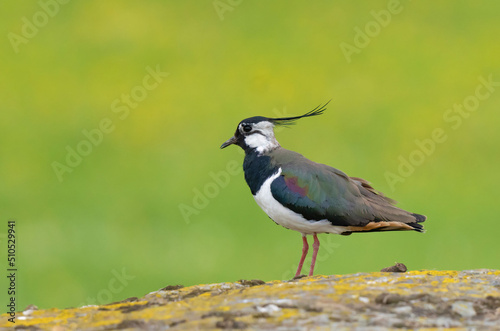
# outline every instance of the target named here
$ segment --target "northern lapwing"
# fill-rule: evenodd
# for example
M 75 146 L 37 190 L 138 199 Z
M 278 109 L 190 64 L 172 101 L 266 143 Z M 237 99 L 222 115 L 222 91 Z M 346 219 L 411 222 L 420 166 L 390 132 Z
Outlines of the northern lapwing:
M 424 232 L 423 226 L 419 223 L 426 221 L 426 216 L 406 211 L 395 206 L 396 202 L 375 189 L 364 179 L 349 176 L 339 170 L 329 166 L 311 161 L 298 153 L 282 148 L 276 139 L 274 133 L 274 126 L 289 125 L 302 118 L 320 115 L 326 108 L 326 103 L 301 116 L 277 118 L 271 118 L 259 116 L 245 119 L 238 124 L 235 134 L 219 147 L 222 149 L 232 144 L 240 146 L 245 152 L 243 167 L 246 181 L 257 203 L 274 222 L 284 227 L 301 233 L 303 242 L 302 254 L 295 277 L 301 274 L 302 267 L 309 248 L 306 235 L 314 235 L 313 253 L 309 276 L 312 276 L 319 247 L 318 233 L 328 233 L 348 235 L 354 232 L 394 231 L 409 230 Z

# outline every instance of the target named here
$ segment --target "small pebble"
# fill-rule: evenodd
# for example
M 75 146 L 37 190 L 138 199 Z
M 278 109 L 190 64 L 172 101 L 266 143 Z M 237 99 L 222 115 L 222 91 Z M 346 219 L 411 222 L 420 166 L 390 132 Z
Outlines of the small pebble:
M 258 306 L 256 307 L 259 312 L 262 313 L 266 313 L 270 314 L 274 312 L 276 312 L 282 310 L 277 306 L 273 304 L 268 304 L 270 305 L 262 306 Z
M 397 307 L 393 309 L 393 313 L 394 312 L 398 314 L 408 314 L 412 312 L 412 308 L 409 306 L 400 306 L 402 307 Z
M 246 280 L 242 279 L 238 281 L 243 285 L 249 286 L 253 286 L 262 285 L 266 283 L 262 280 L 256 279 L 250 280 Z
M 169 285 L 161 289 L 159 290 L 161 291 L 169 291 L 176 290 L 180 289 L 184 287 L 183 285 Z
M 23 315 L 27 316 L 31 315 L 34 311 L 38 310 L 38 307 L 34 305 L 28 305 L 24 310 L 22 313 Z
M 369 298 L 365 297 L 361 297 L 357 298 L 360 299 L 358 300 L 364 303 L 368 303 L 370 302 Z
M 375 302 L 378 304 L 394 304 L 404 300 L 404 298 L 400 295 L 396 293 L 392 293 L 384 292 L 386 293 L 382 293 L 375 298 Z
M 381 269 L 381 272 L 405 272 L 407 271 L 407 267 L 402 263 L 397 263 L 393 266 Z
M 35 305 L 31 304 L 27 306 L 24 310 L 25 311 L 34 311 L 40 309 Z
M 463 317 L 467 318 L 472 317 L 476 315 L 476 311 L 474 310 L 473 303 L 471 302 L 459 301 L 452 304 L 452 311 L 458 314 Z

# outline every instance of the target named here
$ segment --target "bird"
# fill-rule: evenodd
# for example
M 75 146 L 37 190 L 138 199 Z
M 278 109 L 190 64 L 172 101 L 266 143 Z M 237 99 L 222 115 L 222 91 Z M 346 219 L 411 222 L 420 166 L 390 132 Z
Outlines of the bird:
M 324 164 L 314 162 L 296 152 L 283 148 L 275 137 L 274 128 L 278 126 L 290 126 L 300 119 L 322 115 L 326 109 L 328 102 L 300 116 L 273 118 L 261 116 L 246 118 L 239 123 L 233 136 L 221 145 L 221 150 L 233 144 L 241 147 L 245 153 L 243 167 L 245 180 L 256 202 L 272 221 L 286 228 L 300 232 L 302 236 L 302 253 L 295 276 L 300 277 L 309 248 L 307 236 L 313 235 L 313 253 L 308 276 L 313 276 L 316 259 L 320 244 L 317 234 L 324 233 L 346 235 L 357 233 L 385 231 L 400 231 L 411 230 L 424 233 L 422 222 L 426 221 L 426 216 L 401 209 L 395 206 L 396 202 L 373 188 L 369 182 L 361 178 L 348 176 L 342 171 Z

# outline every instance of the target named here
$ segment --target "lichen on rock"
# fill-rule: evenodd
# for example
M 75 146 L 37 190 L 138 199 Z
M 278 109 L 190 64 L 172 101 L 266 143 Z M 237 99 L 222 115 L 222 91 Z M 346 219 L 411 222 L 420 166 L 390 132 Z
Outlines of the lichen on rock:
M 308 277 L 287 281 L 277 281 L 241 280 L 237 282 L 191 286 L 168 286 L 141 297 L 106 305 L 67 309 L 30 310 L 18 313 L 15 325 L 9 322 L 7 314 L 0 317 L 0 329 L 12 328 L 40 330 L 106 330 L 129 329 L 266 329 L 299 330 L 319 327 L 329 329 L 375 327 L 390 328 L 475 328 L 500 330 L 500 270 L 484 270 L 461 271 L 436 271 L 430 270 L 395 273 L 380 272 Z

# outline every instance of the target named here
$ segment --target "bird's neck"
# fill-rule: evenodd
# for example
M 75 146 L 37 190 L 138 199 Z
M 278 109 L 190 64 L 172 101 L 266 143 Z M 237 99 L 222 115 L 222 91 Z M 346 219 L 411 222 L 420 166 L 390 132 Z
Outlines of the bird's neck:
M 249 149 L 244 151 L 246 153 L 243 165 L 245 175 L 245 179 L 253 195 L 256 195 L 262 185 L 266 179 L 278 171 L 278 167 L 272 164 L 270 156 L 266 152 L 260 153 L 255 149 Z

